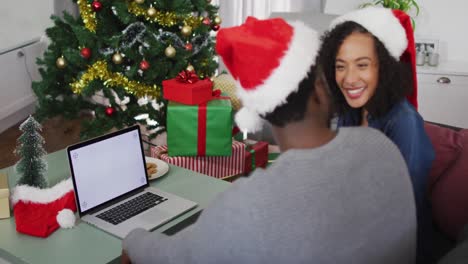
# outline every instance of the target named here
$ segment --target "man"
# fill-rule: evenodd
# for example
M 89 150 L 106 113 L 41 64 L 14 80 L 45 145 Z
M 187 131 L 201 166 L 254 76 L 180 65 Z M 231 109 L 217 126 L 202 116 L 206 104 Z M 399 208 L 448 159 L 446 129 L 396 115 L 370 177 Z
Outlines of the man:
M 272 124 L 273 133 L 282 153 L 275 163 L 265 170 L 256 170 L 250 177 L 237 180 L 230 189 L 220 195 L 211 205 L 206 208 L 193 226 L 170 237 L 138 229 L 131 232 L 123 241 L 123 262 L 128 263 L 130 259 L 135 263 L 388 263 L 410 263 L 414 262 L 416 226 L 414 201 L 410 181 L 405 163 L 395 145 L 379 132 L 369 128 L 343 128 L 336 133 L 329 128 L 331 103 L 328 88 L 320 70 L 316 71 L 314 65 L 319 43 L 317 33 L 300 22 L 288 23 L 281 19 L 259 20 L 250 17 L 242 26 L 219 30 L 216 48 L 233 77 L 239 81 L 238 93 L 244 107 L 236 114 L 236 121 L 242 130 L 253 132 L 261 127 L 262 118 Z

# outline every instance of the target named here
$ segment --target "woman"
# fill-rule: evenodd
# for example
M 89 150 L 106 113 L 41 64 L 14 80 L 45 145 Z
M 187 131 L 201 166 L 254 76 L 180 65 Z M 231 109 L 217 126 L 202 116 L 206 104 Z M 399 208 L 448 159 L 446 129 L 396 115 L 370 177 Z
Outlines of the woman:
M 367 126 L 375 128 L 387 135 L 399 148 L 406 162 L 413 186 L 415 196 L 418 219 L 418 262 L 422 262 L 422 255 L 429 252 L 428 244 L 432 230 L 430 209 L 426 196 L 426 187 L 430 168 L 435 156 L 434 151 L 429 139 L 424 130 L 424 122 L 413 105 L 417 105 L 416 99 L 416 86 L 414 57 L 415 53 L 414 40 L 410 19 L 405 13 L 382 8 L 366 8 L 349 13 L 335 19 L 332 23 L 331 29 L 324 34 L 321 50 L 319 56 L 319 62 L 322 66 L 335 98 L 339 120 L 337 126 Z M 409 60 L 412 65 L 399 60 Z M 411 103 L 407 100 L 408 95 L 411 99 Z

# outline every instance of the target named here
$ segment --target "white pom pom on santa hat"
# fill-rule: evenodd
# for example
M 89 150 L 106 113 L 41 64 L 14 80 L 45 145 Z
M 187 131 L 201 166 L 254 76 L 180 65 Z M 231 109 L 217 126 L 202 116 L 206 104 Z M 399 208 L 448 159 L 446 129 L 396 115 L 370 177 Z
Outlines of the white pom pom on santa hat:
M 56 218 L 57 221 L 61 228 L 70 228 L 74 227 L 75 223 L 75 215 L 73 211 L 69 209 L 64 209 L 60 211 L 59 211 Z
M 245 107 L 243 107 L 236 113 L 235 117 L 235 121 L 241 131 L 244 131 L 253 132 L 261 130 L 263 125 L 263 121 L 261 117 L 255 112 Z

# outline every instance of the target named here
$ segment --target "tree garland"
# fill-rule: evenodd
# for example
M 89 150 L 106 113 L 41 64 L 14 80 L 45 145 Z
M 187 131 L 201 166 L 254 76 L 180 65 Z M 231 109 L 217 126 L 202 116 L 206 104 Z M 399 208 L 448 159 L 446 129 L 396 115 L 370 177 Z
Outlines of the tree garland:
M 128 11 L 136 16 L 142 16 L 148 21 L 153 23 L 157 23 L 162 26 L 169 27 L 179 24 L 181 21 L 185 25 L 192 26 L 190 27 L 195 28 L 199 26 L 203 18 L 201 17 L 196 17 L 188 15 L 184 16 L 181 16 L 171 12 L 164 12 L 156 11 L 155 16 L 149 16 L 146 9 L 142 8 L 140 5 L 135 2 L 130 2 L 128 6 Z
M 109 71 L 107 67 L 107 63 L 104 61 L 97 61 L 82 75 L 80 79 L 70 84 L 73 92 L 79 95 L 89 83 L 94 80 L 98 79 L 103 81 L 105 86 L 109 87 L 123 87 L 128 93 L 133 94 L 138 97 L 141 97 L 146 95 L 151 96 L 158 99 L 161 97 L 161 88 L 155 85 L 151 85 L 143 84 L 137 81 L 131 81 L 121 73 L 114 73 Z
M 77 2 L 79 9 L 80 15 L 86 28 L 90 31 L 94 33 L 96 32 L 97 23 L 95 13 L 92 9 L 90 4 L 85 0 L 78 0 Z
M 162 26 L 169 27 L 176 25 L 180 23 L 191 27 L 194 29 L 198 27 L 203 19 L 203 17 L 199 17 L 188 15 L 178 15 L 172 12 L 164 12 L 156 11 L 155 16 L 150 16 L 147 14 L 147 10 L 143 8 L 133 1 L 128 4 L 128 9 L 129 13 L 138 16 L 144 17 L 144 19 L 152 23 L 157 23 Z M 77 2 L 79 9 L 81 17 L 86 28 L 90 31 L 94 33 L 96 32 L 97 23 L 96 18 L 96 14 L 92 9 L 90 4 L 85 0 L 78 0 Z

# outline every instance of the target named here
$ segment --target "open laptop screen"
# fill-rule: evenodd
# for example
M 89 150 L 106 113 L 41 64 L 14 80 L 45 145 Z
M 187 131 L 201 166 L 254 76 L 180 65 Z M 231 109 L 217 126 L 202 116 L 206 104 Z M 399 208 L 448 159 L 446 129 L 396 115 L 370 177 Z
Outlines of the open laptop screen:
M 88 211 L 102 204 L 148 184 L 145 165 L 144 155 L 142 149 L 138 127 L 133 127 L 133 129 L 127 129 L 107 135 L 69 147 L 68 152 L 70 164 L 76 191 L 78 205 L 81 213 Z

